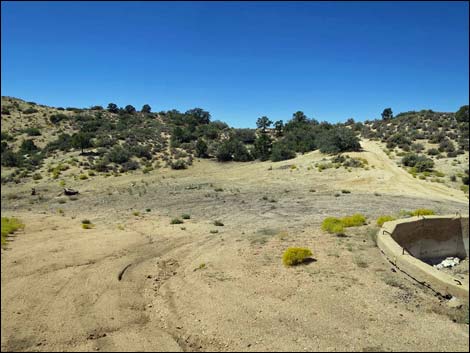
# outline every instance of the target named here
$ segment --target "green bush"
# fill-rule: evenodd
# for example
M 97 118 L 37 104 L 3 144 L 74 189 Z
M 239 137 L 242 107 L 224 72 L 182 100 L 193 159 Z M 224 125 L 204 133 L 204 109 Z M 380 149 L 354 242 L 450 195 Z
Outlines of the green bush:
M 320 132 L 317 137 L 316 142 L 318 147 L 322 153 L 327 153 L 334 154 L 347 151 L 359 151 L 361 147 L 360 146 L 359 139 L 356 135 L 351 129 L 343 127 L 334 127 L 334 128 Z
M 296 154 L 289 144 L 281 140 L 281 141 L 276 142 L 272 145 L 272 149 L 270 159 L 274 162 L 291 159 L 296 157 Z
M 365 224 L 366 222 L 366 217 L 361 214 L 354 214 L 354 215 L 341 218 L 341 221 L 344 227 L 352 227 L 361 226 Z
M 126 162 L 130 159 L 131 155 L 129 151 L 120 146 L 114 146 L 107 154 L 106 156 L 109 161 L 114 163 L 121 164 L 125 163 Z
M 220 222 L 222 221 L 217 220 L 215 222 L 214 220 L 214 225 L 217 226 L 224 226 L 224 223 Z
M 6 239 L 8 235 L 13 233 L 18 230 L 24 228 L 24 224 L 18 219 L 13 217 L 10 218 L 6 217 L 1 217 L 1 243 L 2 245 L 6 243 Z
M 428 215 L 434 215 L 435 213 L 434 211 L 429 209 L 421 208 L 422 209 L 417 209 L 411 212 L 411 215 L 415 216 Z
M 177 170 L 186 169 L 187 167 L 187 163 L 182 159 L 178 159 L 178 160 L 170 162 L 170 167 L 173 169 Z
M 395 217 L 388 215 L 383 215 L 385 216 L 380 216 L 377 220 L 377 225 L 380 226 L 381 226 L 386 222 L 392 221 L 396 219 Z
M 427 150 L 427 154 L 433 156 L 439 155 L 440 153 L 438 149 L 434 148 L 431 148 Z
M 189 219 L 192 217 L 188 214 L 182 214 L 181 218 L 185 220 Z
M 171 220 L 170 224 L 183 224 L 184 222 L 184 221 L 178 218 L 175 218 Z
M 430 171 L 433 169 L 434 165 L 434 161 L 424 156 L 419 155 L 412 153 L 410 153 L 405 155 L 402 159 L 402 164 L 406 166 L 412 167 L 418 172 Z
M 24 110 L 23 113 L 26 114 L 33 114 L 38 112 L 38 110 L 34 108 L 28 108 Z
M 341 220 L 337 218 L 333 217 L 327 217 L 322 223 L 322 228 L 323 230 L 333 234 L 341 234 L 344 230 L 344 226 Z
M 37 128 L 31 127 L 32 128 L 28 128 L 24 129 L 24 132 L 29 136 L 39 136 L 41 135 L 41 131 Z
M 303 263 L 308 258 L 312 256 L 312 251 L 306 248 L 291 247 L 286 250 L 283 255 L 282 260 L 284 265 L 287 266 L 294 266 Z
M 53 124 L 57 124 L 64 120 L 68 118 L 66 114 L 60 113 L 56 114 L 54 114 L 50 116 L 50 122 Z

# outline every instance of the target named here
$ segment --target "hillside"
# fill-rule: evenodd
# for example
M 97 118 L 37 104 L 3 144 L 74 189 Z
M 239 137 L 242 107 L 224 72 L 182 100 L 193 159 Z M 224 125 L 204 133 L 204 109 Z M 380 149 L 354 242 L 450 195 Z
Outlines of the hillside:
M 400 113 L 395 117 L 355 124 L 354 128 L 360 131 L 362 137 L 381 142 L 384 152 L 399 165 L 406 169 L 413 177 L 435 183 L 443 183 L 448 186 L 461 190 L 468 194 L 469 134 L 468 105 L 463 107 L 456 113 L 434 112 L 430 110 L 424 110 L 417 112 Z
M 220 121 L 211 121 L 209 112 L 196 108 L 183 113 L 175 110 L 153 113 L 147 104 L 139 111 L 129 105 L 121 109 L 112 103 L 105 109 L 99 106 L 84 109 L 74 108 L 49 107 L 9 97 L 2 97 L 2 183 L 18 183 L 30 180 L 69 178 L 82 180 L 100 175 L 106 177 L 139 170 L 144 173 L 163 168 L 184 169 L 192 165 L 195 158 L 210 158 L 223 162 L 232 160 L 242 162 L 270 159 L 275 162 L 294 158 L 298 154 L 318 150 L 334 156 L 346 152 L 360 151 L 359 137 L 376 141 L 382 145 L 384 151 L 396 164 L 404 167 L 413 177 L 433 183 L 442 183 L 449 187 L 468 193 L 468 108 L 457 113 L 441 113 L 429 111 L 409 112 L 385 119 L 357 123 L 349 120 L 343 124 L 334 125 L 308 118 L 301 112 L 294 113 L 292 119 L 285 123 L 281 120 L 273 123 L 266 116 L 257 120 L 258 129 L 235 129 Z M 328 162 L 314 166 L 319 169 L 343 167 L 367 168 L 360 160 L 345 161 L 343 157 L 335 158 L 326 156 Z

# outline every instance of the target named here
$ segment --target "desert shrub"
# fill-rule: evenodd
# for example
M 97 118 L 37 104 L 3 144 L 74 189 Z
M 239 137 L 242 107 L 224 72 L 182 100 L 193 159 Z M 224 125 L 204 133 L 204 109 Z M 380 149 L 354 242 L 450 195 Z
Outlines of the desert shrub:
M 322 153 L 329 153 L 333 154 L 348 151 L 360 151 L 360 146 L 359 139 L 354 132 L 350 129 L 342 127 L 336 127 L 331 129 L 322 131 L 318 134 L 316 139 L 316 143 L 318 147 Z
M 386 222 L 395 220 L 395 217 L 388 215 L 383 215 L 385 216 L 380 216 L 377 220 L 377 225 L 380 226 L 381 226 Z
M 32 140 L 28 139 L 26 140 L 24 140 L 20 146 L 20 152 L 24 154 L 34 153 L 35 152 L 39 150 L 39 149 Z
M 433 156 L 439 155 L 439 153 L 440 153 L 438 149 L 434 148 L 430 148 L 429 150 L 428 148 L 427 154 Z
M 184 221 L 178 218 L 175 218 L 171 220 L 170 224 L 183 224 L 184 222 Z
M 123 163 L 120 170 L 123 173 L 128 171 L 135 170 L 139 169 L 140 165 L 137 161 L 131 160 L 128 161 Z
M 464 185 L 469 185 L 469 170 L 467 170 L 469 169 L 465 170 L 465 174 L 467 175 L 463 175 L 462 178 L 461 176 L 462 182 Z
M 2 131 L 1 134 L 1 141 L 12 141 L 14 140 L 13 136 L 10 135 L 6 132 Z
M 188 214 L 182 214 L 181 218 L 185 220 L 189 219 L 192 217 Z
M 25 114 L 33 114 L 38 112 L 38 110 L 34 108 L 31 107 L 26 109 L 22 112 Z
M 129 151 L 120 146 L 114 146 L 106 155 L 107 160 L 114 163 L 121 164 L 126 162 L 130 159 L 131 155 Z
M 150 146 L 137 145 L 130 148 L 131 152 L 131 153 L 137 157 L 142 158 L 144 158 L 150 160 L 152 157 L 151 150 Z
M 60 134 L 57 139 L 48 143 L 45 148 L 46 151 L 52 151 L 56 150 L 67 151 L 71 148 L 72 148 L 72 136 L 68 134 L 64 133 L 65 134 Z
M 458 122 L 462 123 L 468 123 L 469 121 L 469 105 L 464 105 L 455 113 L 455 117 Z
M 417 209 L 413 211 L 411 211 L 411 215 L 413 216 L 430 215 L 434 215 L 435 213 L 434 211 L 429 209 L 421 208 L 422 209 Z
M 6 240 L 8 235 L 13 233 L 18 230 L 24 228 L 24 224 L 18 219 L 13 217 L 10 218 L 6 217 L 1 217 L 1 243 L 2 245 L 6 243 Z
M 200 158 L 204 158 L 207 157 L 208 147 L 207 143 L 201 138 L 198 138 L 195 145 L 195 152 L 196 156 Z
M 233 132 L 233 136 L 238 140 L 245 144 L 253 144 L 256 138 L 256 129 L 242 128 L 240 129 L 234 129 Z
M 410 153 L 405 155 L 402 159 L 402 163 L 403 165 L 415 168 L 417 172 L 431 171 L 434 166 L 434 161 L 424 156 L 415 154 L 414 153 Z
M 348 158 L 342 163 L 343 167 L 348 168 L 348 167 L 353 168 L 359 168 L 364 166 L 364 162 L 360 159 L 356 158 Z
M 408 148 L 411 144 L 411 140 L 402 133 L 396 133 L 388 138 L 386 144 L 387 148 L 393 148 L 399 146 L 397 147 L 403 148 L 404 146 L 408 146 Z
M 418 152 L 418 153 L 423 151 L 424 149 L 424 145 L 420 143 L 414 143 L 411 145 L 411 149 L 416 152 Z
M 288 248 L 284 253 L 282 259 L 283 262 L 285 266 L 294 266 L 303 263 L 308 258 L 312 256 L 312 251 L 306 248 L 297 248 L 291 247 L 293 248 Z
M 361 226 L 365 224 L 366 222 L 366 217 L 361 214 L 354 214 L 354 215 L 341 218 L 341 221 L 344 227 L 352 227 Z
M 24 157 L 20 154 L 14 152 L 8 149 L 1 153 L 1 162 L 2 166 L 9 167 L 19 167 L 23 164 L 24 160 Z
M 88 179 L 88 176 L 85 174 L 80 174 L 79 177 L 80 180 L 84 180 Z
M 88 219 L 84 219 L 80 222 L 83 224 L 91 224 L 91 221 Z
M 446 138 L 441 141 L 440 141 L 438 150 L 441 152 L 453 152 L 455 151 L 455 147 L 452 141 L 447 138 Z
M 333 217 L 327 217 L 322 223 L 322 224 L 321 228 L 329 233 L 339 234 L 343 232 L 344 228 L 344 226 L 341 220 L 337 218 Z
M 41 131 L 37 128 L 31 127 L 32 128 L 28 128 L 24 129 L 24 132 L 29 136 L 39 136 L 41 135 Z
M 270 158 L 273 162 L 291 159 L 296 157 L 296 154 L 289 144 L 284 141 L 280 141 L 276 142 L 272 145 L 272 149 Z
M 95 226 L 93 224 L 89 223 L 82 223 L 82 225 L 81 225 L 83 229 L 91 229 Z
M 170 163 L 170 167 L 173 169 L 178 170 L 185 169 L 187 168 L 187 164 L 185 160 L 181 159 L 180 159 L 173 161 L 173 159 Z
M 216 157 L 219 162 L 225 162 L 233 160 L 235 161 L 244 162 L 249 161 L 253 159 L 251 155 L 245 146 L 241 141 L 231 138 L 233 139 L 226 140 L 219 144 L 216 151 Z
M 458 156 L 458 155 L 457 151 L 449 151 L 451 152 L 447 152 L 447 157 L 452 158 L 454 158 Z
M 33 179 L 34 180 L 39 180 L 43 178 L 41 174 L 39 173 L 35 173 L 35 175 L 34 173 L 32 177 Z
M 212 223 L 216 226 L 224 226 L 224 223 L 220 222 L 222 221 L 217 220 Z
M 132 212 L 133 216 L 137 217 L 140 216 L 140 212 L 138 211 L 134 211 Z
M 64 120 L 68 118 L 66 114 L 58 113 L 59 114 L 55 114 L 51 115 L 49 119 L 52 124 L 57 124 Z

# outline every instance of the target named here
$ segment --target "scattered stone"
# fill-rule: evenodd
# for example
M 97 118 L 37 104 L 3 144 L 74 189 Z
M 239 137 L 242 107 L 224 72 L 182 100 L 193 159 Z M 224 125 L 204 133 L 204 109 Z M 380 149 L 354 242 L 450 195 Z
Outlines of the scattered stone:
M 439 270 L 444 268 L 448 268 L 453 267 L 459 264 L 460 263 L 460 259 L 457 257 L 448 257 L 440 263 L 433 266 L 435 268 Z

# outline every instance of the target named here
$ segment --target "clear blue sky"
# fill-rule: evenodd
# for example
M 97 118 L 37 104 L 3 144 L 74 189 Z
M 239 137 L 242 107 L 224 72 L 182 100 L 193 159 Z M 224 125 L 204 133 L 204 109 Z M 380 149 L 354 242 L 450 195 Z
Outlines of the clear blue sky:
M 378 117 L 383 109 L 390 106 L 396 112 L 428 108 L 438 111 L 456 111 L 461 105 L 468 104 L 469 86 L 469 8 L 468 2 L 252 2 L 2 2 L 1 80 L 2 94 L 56 106 L 86 107 L 114 102 L 121 106 L 131 104 L 139 108 L 148 102 L 154 111 L 200 107 L 210 111 L 214 119 L 219 119 L 237 127 L 252 127 L 259 116 L 266 115 L 273 120 L 289 120 L 295 110 L 303 110 L 309 117 L 336 122 L 351 117 L 360 120 Z

